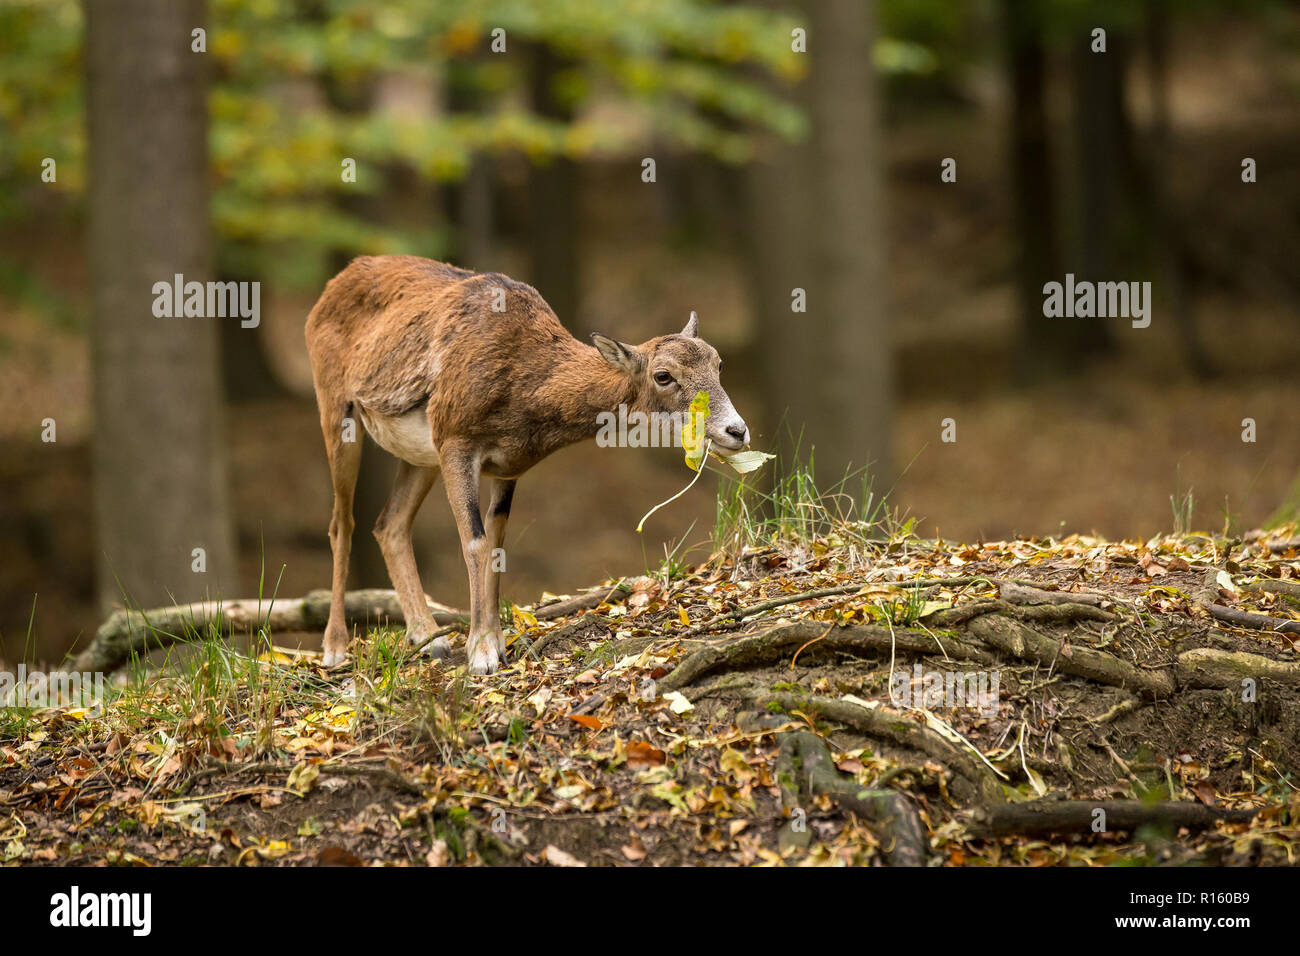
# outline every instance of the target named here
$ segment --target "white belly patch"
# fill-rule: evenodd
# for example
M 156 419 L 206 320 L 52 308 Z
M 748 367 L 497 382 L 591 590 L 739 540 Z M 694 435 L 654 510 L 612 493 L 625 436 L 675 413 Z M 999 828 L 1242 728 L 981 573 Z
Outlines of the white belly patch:
M 366 429 L 375 442 L 391 454 L 412 464 L 427 467 L 440 465 L 439 455 L 432 442 L 431 431 L 425 410 L 423 406 L 400 416 L 382 416 L 362 409 L 361 416 Z

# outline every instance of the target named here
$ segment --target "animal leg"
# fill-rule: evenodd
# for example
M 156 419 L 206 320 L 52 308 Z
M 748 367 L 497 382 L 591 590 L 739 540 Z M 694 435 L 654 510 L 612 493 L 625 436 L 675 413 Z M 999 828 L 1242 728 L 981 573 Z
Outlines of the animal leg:
M 343 424 L 352 407 L 323 399 L 320 403 L 322 428 L 328 456 L 334 493 L 333 510 L 329 530 L 333 566 L 330 611 L 324 637 L 323 663 L 327 668 L 341 663 L 347 657 L 348 631 L 345 617 L 344 598 L 346 588 L 352 535 L 354 529 L 353 500 L 361 458 L 362 444 L 359 440 L 344 441 Z
M 407 641 L 413 644 L 421 643 L 435 630 L 433 617 L 426 602 L 415 559 L 411 535 L 413 521 L 427 494 L 437 479 L 439 468 L 417 466 L 400 459 L 392 492 L 375 525 L 373 533 L 378 542 L 404 614 L 407 627 Z M 432 642 L 428 649 L 434 657 L 443 658 L 451 651 L 449 641 L 444 636 Z
M 439 449 L 446 491 L 456 522 L 469 577 L 471 622 L 467 648 L 469 671 L 473 674 L 489 674 L 496 671 L 500 658 L 495 636 L 500 627 L 498 608 L 487 605 L 486 570 L 490 562 L 490 549 L 480 510 L 478 488 L 481 471 L 481 460 L 477 451 L 468 442 L 447 441 Z
M 510 479 L 490 478 L 488 482 L 489 490 L 485 526 L 488 543 L 488 554 L 484 572 L 485 601 L 488 608 L 494 609 L 493 621 L 495 625 L 493 636 L 499 657 L 504 662 L 506 655 L 505 637 L 500 624 L 499 599 L 500 578 L 504 568 L 504 538 L 511 507 L 516 480 Z

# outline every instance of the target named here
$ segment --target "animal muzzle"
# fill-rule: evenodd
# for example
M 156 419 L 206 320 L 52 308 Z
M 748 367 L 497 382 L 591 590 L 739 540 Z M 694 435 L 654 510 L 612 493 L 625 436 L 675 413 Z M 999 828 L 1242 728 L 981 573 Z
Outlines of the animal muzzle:
M 721 416 L 715 421 L 714 416 L 710 416 L 707 431 L 708 436 L 714 444 L 725 450 L 738 450 L 749 443 L 750 436 L 748 427 L 742 418 L 732 410 L 729 415 Z

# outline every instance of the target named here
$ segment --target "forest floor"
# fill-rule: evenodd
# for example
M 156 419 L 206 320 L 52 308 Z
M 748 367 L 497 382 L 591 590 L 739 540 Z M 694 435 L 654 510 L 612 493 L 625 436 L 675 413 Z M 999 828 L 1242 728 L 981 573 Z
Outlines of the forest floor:
M 1194 535 L 1114 542 L 1077 536 L 962 546 L 913 539 L 751 548 L 652 576 L 608 582 L 565 604 L 549 595 L 534 608 L 511 607 L 510 662 L 495 676 L 468 676 L 461 638 L 450 661 L 435 662 L 407 648 L 400 628 L 363 629 L 344 668 L 324 671 L 316 654 L 271 645 L 250 657 L 215 635 L 174 650 L 169 664 L 120 679 L 102 712 L 76 707 L 0 711 L 0 859 L 10 865 L 681 865 L 923 865 L 1294 864 L 1300 856 L 1300 543 L 1291 532 L 1232 542 Z

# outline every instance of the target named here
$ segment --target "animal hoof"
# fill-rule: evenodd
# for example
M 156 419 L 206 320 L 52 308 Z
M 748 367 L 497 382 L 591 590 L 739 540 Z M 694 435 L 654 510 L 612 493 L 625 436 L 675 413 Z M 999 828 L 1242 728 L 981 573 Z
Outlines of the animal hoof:
M 469 673 L 476 675 L 485 675 L 495 673 L 498 668 L 499 658 L 496 648 L 493 643 L 487 642 L 478 646 L 469 656 Z
M 327 650 L 323 655 L 322 662 L 322 666 L 327 669 L 339 666 L 345 662 L 348 656 L 346 650 L 340 651 L 335 651 Z

